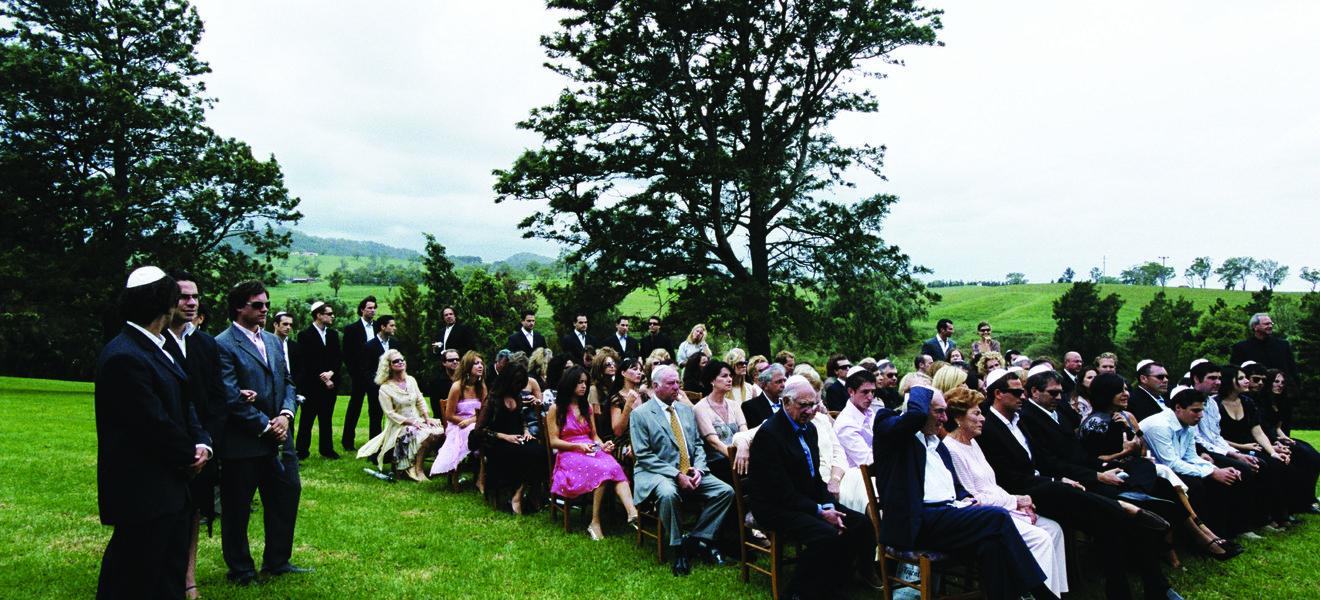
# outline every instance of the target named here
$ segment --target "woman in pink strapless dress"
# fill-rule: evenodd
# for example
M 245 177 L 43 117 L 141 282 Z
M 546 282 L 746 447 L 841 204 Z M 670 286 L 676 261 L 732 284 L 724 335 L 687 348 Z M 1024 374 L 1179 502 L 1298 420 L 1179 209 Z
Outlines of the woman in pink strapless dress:
M 484 368 L 482 357 L 474 351 L 469 351 L 461 360 L 455 374 L 464 374 L 461 380 L 453 382 L 444 408 L 443 419 L 446 423 L 445 438 L 443 445 L 438 452 L 430 472 L 432 476 L 453 471 L 469 453 L 468 436 L 475 426 L 476 416 L 484 398 L 486 389 L 483 380 Z
M 584 369 L 575 366 L 566 373 L 558 386 L 555 403 L 549 410 L 546 421 L 550 445 L 557 453 L 551 488 L 551 493 L 570 498 L 577 497 L 587 493 L 593 493 L 592 520 L 587 532 L 596 540 L 603 539 L 600 522 L 600 510 L 607 482 L 615 482 L 615 490 L 628 515 L 628 523 L 635 526 L 637 513 L 632 501 L 632 493 L 625 474 L 611 454 L 613 447 L 612 442 L 602 443 L 596 431 L 591 407 L 587 399 L 588 378 Z

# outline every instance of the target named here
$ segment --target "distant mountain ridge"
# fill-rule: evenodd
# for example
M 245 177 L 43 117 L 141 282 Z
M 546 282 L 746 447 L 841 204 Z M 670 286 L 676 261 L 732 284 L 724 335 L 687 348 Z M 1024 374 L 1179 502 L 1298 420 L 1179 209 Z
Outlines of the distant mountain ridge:
M 390 246 L 376 242 L 320 237 L 286 229 L 276 229 L 291 233 L 290 253 L 312 252 L 318 255 L 343 256 L 377 256 L 388 259 L 411 260 L 422 257 L 420 253 L 409 249 Z M 522 252 L 509 257 L 501 261 L 494 261 L 491 265 L 496 266 L 506 263 L 513 267 L 522 268 L 531 263 L 537 263 L 548 266 L 555 262 L 555 258 L 526 252 Z M 482 264 L 486 262 L 479 256 L 449 255 L 450 260 L 457 266 L 472 264 Z

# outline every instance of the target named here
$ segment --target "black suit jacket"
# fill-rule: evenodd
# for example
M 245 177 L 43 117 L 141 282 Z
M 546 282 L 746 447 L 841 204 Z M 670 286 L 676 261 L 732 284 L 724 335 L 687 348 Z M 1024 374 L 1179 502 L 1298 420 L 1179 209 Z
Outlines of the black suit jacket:
M 818 474 L 819 458 L 818 435 L 813 423 L 807 422 L 802 436 L 813 453 L 809 457 L 805 453 L 794 425 L 783 410 L 767 421 L 756 433 L 751 449 L 749 477 L 751 484 L 750 496 L 751 510 L 760 519 L 773 522 L 777 515 L 785 513 L 803 513 L 815 515 L 820 504 L 833 504 L 835 500 Z
M 1064 371 L 1060 370 L 1058 373 L 1062 390 L 1061 400 L 1064 405 L 1070 399 L 1076 386 L 1075 380 L 1068 374 Z
M 776 411 L 772 408 L 772 404 L 766 394 L 762 393 L 756 397 L 742 404 L 741 408 L 743 412 L 748 428 L 755 428 L 768 419 L 774 416 Z
M 513 352 L 522 351 L 530 356 L 535 349 L 548 347 L 546 341 L 543 335 L 538 332 L 533 331 L 533 343 L 528 345 L 527 339 L 522 329 L 520 328 L 510 334 L 507 339 L 506 344 L 507 349 Z
M 392 337 L 387 341 L 388 347 L 382 344 L 378 336 L 374 336 L 359 349 L 360 362 L 355 376 L 360 378 L 366 386 L 374 386 L 374 380 L 380 358 L 389 349 L 400 350 L 400 343 L 397 338 Z M 375 401 L 375 398 L 370 398 L 369 401 Z
M 98 502 L 101 522 L 108 525 L 146 521 L 183 510 L 189 501 L 188 480 L 183 469 L 194 462 L 196 444 L 211 444 L 186 397 L 189 392 L 189 377 L 168 355 L 141 331 L 125 323 L 124 329 L 101 352 L 96 368 L 94 398 L 98 448 L 97 461 Z
M 580 357 L 584 354 L 585 348 L 582 343 L 578 340 L 577 333 L 574 329 L 560 339 L 560 350 L 574 359 L 575 364 L 580 361 Z M 596 338 L 587 332 L 585 335 L 586 345 L 598 348 L 599 346 Z
M 1076 426 L 1071 424 L 1063 409 L 1068 406 L 1062 400 L 1059 405 L 1060 422 L 1056 422 L 1042 409 L 1029 400 L 1024 400 L 1019 424 L 1030 437 L 1037 464 L 1044 475 L 1055 477 L 1066 477 L 1082 483 L 1088 490 L 1101 489 L 1097 476 L 1103 465 L 1098 459 L 1090 456 L 1083 450 L 1076 432 Z M 994 416 L 986 415 L 987 420 Z
M 1131 412 L 1139 421 L 1148 417 L 1160 413 L 1165 405 L 1162 399 L 1158 399 L 1139 385 L 1135 385 L 1130 388 L 1130 396 L 1128 402 L 1128 412 Z
M 879 534 L 881 543 L 911 548 L 920 528 L 923 509 L 926 449 L 916 435 L 925 426 L 933 393 L 930 388 L 916 387 L 910 393 L 908 408 L 902 415 L 888 408 L 878 410 L 875 420 L 873 446 L 873 475 L 876 480 L 877 501 L 886 517 L 881 521 Z M 968 495 L 959 480 L 948 451 L 941 441 L 938 451 L 954 480 L 956 498 L 961 499 Z
M 635 339 L 631 337 L 625 337 L 624 344 L 621 344 L 617 334 L 612 334 L 606 338 L 605 346 L 614 349 L 622 357 L 628 357 L 628 356 L 645 358 L 641 353 L 640 343 Z
M 450 332 L 447 340 L 444 335 L 444 327 L 440 332 L 441 352 L 452 349 L 458 352 L 460 359 L 469 351 L 476 350 L 477 343 L 475 335 L 470 326 L 463 323 L 456 322 Z
M 219 451 L 216 446 L 221 439 L 228 410 L 220 373 L 219 349 L 214 338 L 203 331 L 195 330 L 184 338 L 186 349 L 185 370 L 189 379 L 190 400 L 198 421 L 213 442 L 213 448 Z
M 1018 422 L 1033 453 L 1029 455 L 998 416 L 990 413 L 993 409 L 991 401 L 987 400 L 981 406 L 985 421 L 982 433 L 975 439 L 995 472 L 997 483 L 1011 494 L 1030 494 L 1029 490 L 1052 481 L 1051 477 L 1037 474 L 1040 469 L 1036 460 L 1039 455 L 1031 433 Z M 1024 399 L 1024 405 L 1031 401 Z
M 836 379 L 825 391 L 825 404 L 829 411 L 842 411 L 850 399 L 844 381 Z
M 1262 341 L 1253 336 L 1232 345 L 1230 363 L 1238 365 L 1248 360 L 1255 361 L 1268 369 L 1273 368 L 1283 371 L 1288 381 L 1294 382 L 1298 381 L 1295 356 L 1288 341 L 1272 336 Z
M 355 369 L 361 360 L 360 353 L 361 348 L 369 339 L 375 335 L 374 328 L 365 327 L 360 316 L 354 322 L 344 327 L 342 341 L 342 356 L 343 364 Z M 365 390 L 366 381 L 358 381 L 358 374 L 355 370 L 350 373 L 353 377 L 353 388 L 358 391 Z
M 339 333 L 328 327 L 324 344 L 313 324 L 298 334 L 297 341 L 304 356 L 302 379 L 298 384 L 298 389 L 305 397 L 321 396 L 325 395 L 332 396 L 337 394 L 341 383 L 341 370 L 344 363 L 340 345 Z M 332 391 L 326 388 L 320 379 L 320 374 L 327 371 L 333 371 L 335 387 Z M 361 348 L 360 344 L 354 354 Z
M 661 333 L 653 336 L 649 333 L 642 337 L 639 344 L 641 350 L 640 357 L 644 359 L 650 356 L 653 351 L 658 348 L 664 348 L 670 355 L 671 359 L 675 357 L 675 346 L 669 338 Z
M 295 339 L 290 338 L 286 340 L 287 346 L 287 355 L 289 366 L 289 373 L 291 380 L 297 384 L 305 374 L 305 359 L 301 347 Z

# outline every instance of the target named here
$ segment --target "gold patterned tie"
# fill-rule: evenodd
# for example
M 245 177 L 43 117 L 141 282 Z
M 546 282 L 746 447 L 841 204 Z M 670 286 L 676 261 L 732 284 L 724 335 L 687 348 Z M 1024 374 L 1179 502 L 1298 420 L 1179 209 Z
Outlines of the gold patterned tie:
M 672 406 L 666 408 L 669 412 L 671 428 L 679 450 L 679 472 L 685 475 L 691 467 L 690 460 L 684 437 L 677 418 L 676 412 Z

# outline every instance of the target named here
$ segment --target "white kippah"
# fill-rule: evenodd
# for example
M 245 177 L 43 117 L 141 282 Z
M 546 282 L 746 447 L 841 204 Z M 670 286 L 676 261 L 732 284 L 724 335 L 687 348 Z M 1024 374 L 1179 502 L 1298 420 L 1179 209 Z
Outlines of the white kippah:
M 1189 366 L 1189 370 L 1195 368 L 1198 364 L 1209 362 L 1206 358 L 1198 358 L 1192 362 Z
M 854 366 L 850 368 L 845 377 L 845 379 L 859 372 L 868 370 L 864 367 L 857 365 L 859 366 Z
M 1052 372 L 1055 370 L 1047 363 L 1042 363 L 1028 370 L 1028 377 L 1034 376 L 1040 373 L 1047 372 Z
M 987 374 L 985 381 L 986 388 L 988 388 L 1004 376 L 1008 374 L 1008 370 L 1000 368 L 1001 369 L 996 369 Z
M 319 301 L 313 303 L 310 307 L 310 312 L 314 314 L 321 307 L 326 303 Z
M 1183 391 L 1189 390 L 1194 388 L 1189 387 L 1180 385 L 1172 389 L 1169 393 L 1168 398 L 1171 399 L 1175 397 L 1179 393 Z
M 1244 369 L 1248 366 L 1250 365 L 1257 364 L 1256 361 L 1248 360 L 1242 363 L 1241 362 L 1240 368 Z
M 144 266 L 133 271 L 128 278 L 126 288 L 132 288 L 150 284 L 163 279 L 166 275 L 162 270 L 154 266 Z
M 1149 359 L 1145 359 L 1137 363 L 1136 367 L 1136 371 L 1141 371 L 1145 366 L 1154 362 L 1154 361 Z

